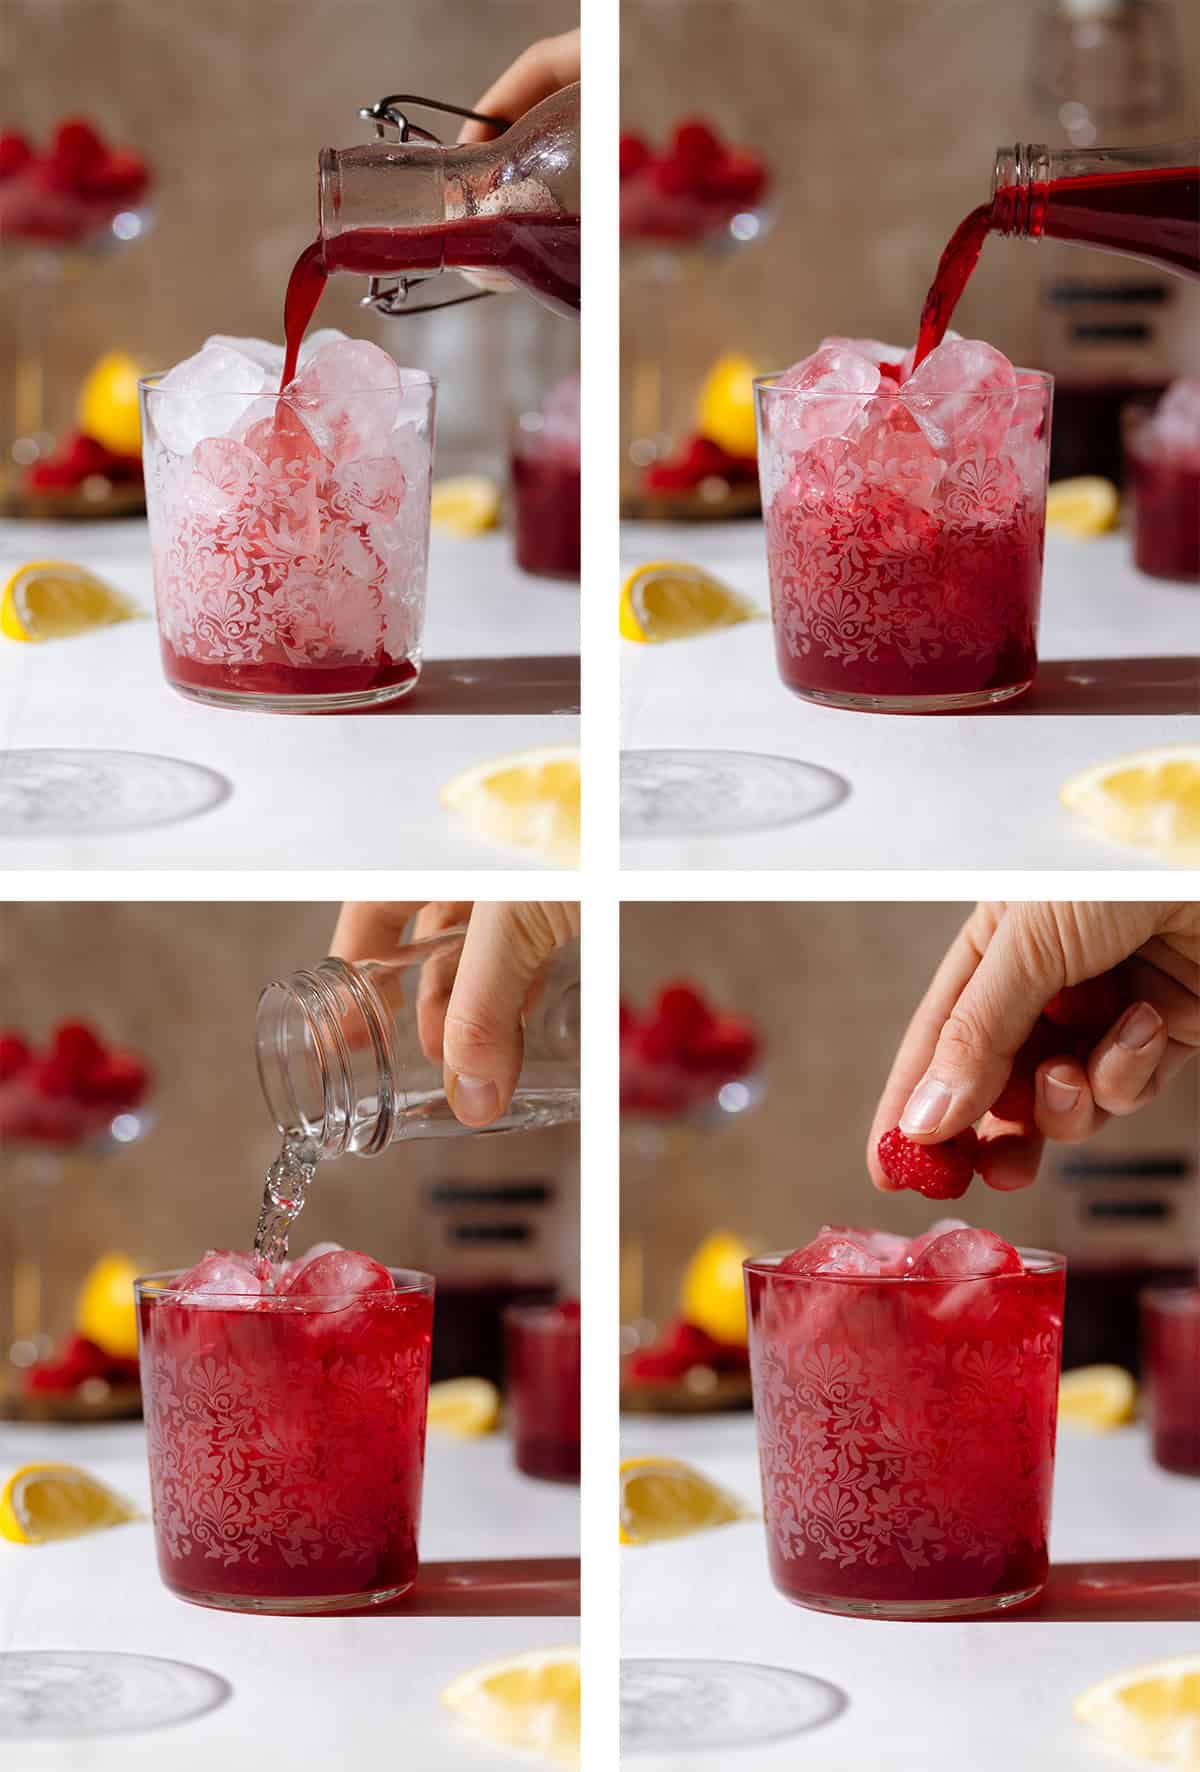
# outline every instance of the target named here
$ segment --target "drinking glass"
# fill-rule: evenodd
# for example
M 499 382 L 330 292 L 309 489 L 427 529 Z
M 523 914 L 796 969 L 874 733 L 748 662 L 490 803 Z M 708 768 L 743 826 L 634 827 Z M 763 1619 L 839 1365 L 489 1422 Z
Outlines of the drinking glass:
M 511 1305 L 504 1313 L 506 1356 L 506 1394 L 516 1467 L 527 1475 L 556 1482 L 580 1482 L 580 1454 L 581 1318 L 577 1302 L 531 1302 Z
M 142 383 L 143 448 L 158 623 L 165 676 L 182 695 L 211 705 L 281 712 L 350 711 L 400 699 L 415 688 L 421 667 L 436 384 L 427 376 L 405 370 L 402 388 L 343 388 L 317 405 L 283 396 L 175 388 L 152 376 Z
M 179 1292 L 179 1272 L 149 1275 L 135 1282 L 153 1514 L 161 1578 L 180 1597 L 205 1606 L 248 1612 L 310 1613 L 371 1606 L 404 1594 L 415 1582 L 435 1283 L 427 1274 L 391 1268 L 394 1291 L 349 1295 L 228 1296 Z
M 1026 1250 L 1024 1273 L 951 1279 L 785 1273 L 778 1253 L 746 1261 L 750 1353 L 770 1571 L 775 1587 L 793 1603 L 836 1614 L 903 1620 L 984 1614 L 1019 1604 L 1037 1594 L 1045 1583 L 1060 1366 L 1065 1264 L 1060 1254 Z
M 1154 1459 L 1163 1469 L 1185 1475 L 1200 1476 L 1200 1288 L 1193 1286 L 1149 1289 L 1141 1296 L 1142 1362 L 1147 1392 Z

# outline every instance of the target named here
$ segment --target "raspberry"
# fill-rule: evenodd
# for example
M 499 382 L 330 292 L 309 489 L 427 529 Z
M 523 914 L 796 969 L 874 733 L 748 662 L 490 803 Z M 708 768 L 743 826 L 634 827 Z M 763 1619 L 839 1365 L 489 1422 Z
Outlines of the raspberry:
M 1104 1033 L 1115 1023 L 1125 1006 L 1125 1000 L 1113 975 L 1106 973 L 1073 986 L 1068 986 L 1058 992 L 1043 1009 L 1043 1017 L 1056 1026 L 1098 1034 Z
M 619 1001 L 619 1027 L 620 1037 L 623 1042 L 633 1031 L 636 1025 L 636 1018 L 634 1013 L 622 997 Z
M 722 155 L 719 160 L 705 168 L 703 181 L 705 194 L 751 205 L 761 197 L 766 181 L 766 172 L 762 162 L 755 156 L 742 150 L 730 150 Z
M 669 1027 L 656 1020 L 644 1023 L 634 1030 L 631 1041 L 632 1049 L 637 1058 L 649 1065 L 665 1064 L 674 1061 L 677 1049 L 674 1036 Z
M 932 1199 L 953 1199 L 961 1197 L 968 1189 L 975 1170 L 978 1141 L 972 1128 L 941 1144 L 917 1145 L 897 1127 L 884 1134 L 877 1147 L 880 1164 L 888 1178 L 899 1188 L 910 1188 Z
M 656 1342 L 635 1352 L 630 1358 L 628 1370 L 632 1379 L 649 1382 L 661 1382 L 682 1379 L 693 1367 L 706 1366 L 718 1371 L 744 1370 L 748 1362 L 747 1349 L 718 1342 L 697 1326 L 679 1317 L 670 1323 Z
M 50 149 L 50 158 L 56 167 L 75 184 L 80 184 L 104 162 L 107 156 L 107 149 L 100 135 L 87 119 L 73 118 L 62 121 L 55 132 Z
M 716 1072 L 725 1077 L 734 1077 L 749 1070 L 757 1053 L 758 1041 L 752 1025 L 740 1018 L 729 1015 L 716 1018 L 687 1044 L 683 1057 L 685 1068 Z
M 25 1069 L 32 1059 L 32 1052 L 28 1044 L 20 1035 L 11 1032 L 0 1034 L 0 1082 L 7 1081 Z
M 76 1084 L 95 1069 L 106 1056 L 104 1047 L 91 1028 L 84 1022 L 76 1020 L 62 1023 L 54 1031 L 51 1043 L 51 1053 L 67 1070 Z
M 1036 1098 L 1035 1086 L 1030 1076 L 1022 1074 L 1015 1066 L 1003 1090 L 990 1109 L 991 1113 L 1001 1119 L 1030 1126 L 1034 1125 Z
M 694 174 L 699 174 L 722 160 L 724 152 L 720 140 L 707 123 L 697 117 L 681 121 L 674 131 L 670 157 Z
M 81 178 L 81 189 L 90 197 L 134 201 L 143 193 L 148 182 L 148 169 L 140 156 L 130 150 L 120 148 L 107 151 L 99 162 L 86 170 Z
M 651 151 L 643 136 L 630 132 L 623 132 L 619 139 L 619 176 L 622 181 L 637 174 L 648 164 L 651 158 Z
M 75 1079 L 71 1070 L 61 1059 L 51 1056 L 36 1060 L 29 1068 L 27 1078 L 30 1088 L 35 1094 L 46 1100 L 68 1099 L 75 1094 Z
M 112 1051 L 102 1057 L 98 1064 L 78 1082 L 79 1092 L 86 1101 L 115 1109 L 135 1106 L 144 1094 L 148 1080 L 146 1068 L 136 1056 L 128 1052 Z
M 651 169 L 654 184 L 659 194 L 668 197 L 681 197 L 689 194 L 692 188 L 692 174 L 688 165 L 671 155 L 654 163 Z
M 0 131 L 0 180 L 14 176 L 25 169 L 34 158 L 33 150 L 27 138 L 18 131 Z
M 679 981 L 664 986 L 658 994 L 653 1013 L 654 1020 L 669 1031 L 678 1045 L 685 1045 L 709 1026 L 713 1018 L 707 1003 L 697 990 L 685 982 Z

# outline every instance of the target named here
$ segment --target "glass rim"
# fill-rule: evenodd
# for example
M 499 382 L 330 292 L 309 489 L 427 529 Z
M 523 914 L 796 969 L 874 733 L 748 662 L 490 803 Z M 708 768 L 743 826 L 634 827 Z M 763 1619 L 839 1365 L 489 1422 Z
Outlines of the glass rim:
M 171 1285 L 191 1270 L 186 1268 L 168 1269 L 135 1277 L 133 1285 L 137 1301 L 182 1303 L 192 1302 L 187 1295 Z M 436 1284 L 435 1276 L 421 1271 L 382 1264 L 393 1280 L 404 1279 L 405 1285 L 395 1285 L 392 1296 L 434 1295 Z M 346 1289 L 304 1294 L 298 1301 L 286 1294 L 262 1294 L 295 1310 L 324 1299 L 347 1297 Z M 202 1297 L 219 1305 L 230 1304 L 243 1311 L 246 1293 L 221 1293 L 205 1292 Z M 380 1293 L 361 1295 L 367 1297 L 383 1297 L 388 1295 Z M 193 1303 L 193 1308 L 209 1308 L 209 1304 L 197 1305 Z M 353 1300 L 359 1295 L 350 1295 Z
M 535 1326 L 556 1333 L 581 1333 L 581 1314 L 563 1315 L 562 1307 L 570 1298 L 548 1300 L 516 1300 L 506 1305 L 502 1313 L 502 1320 L 506 1325 L 515 1324 L 531 1327 Z
M 837 1284 L 849 1283 L 859 1285 L 901 1284 L 910 1287 L 959 1285 L 1014 1280 L 1066 1271 L 1068 1257 L 1058 1252 L 1015 1245 L 1016 1250 L 1024 1262 L 1031 1261 L 1034 1265 L 1021 1274 L 976 1274 L 956 1276 L 912 1276 L 908 1274 L 860 1274 L 838 1273 L 806 1274 L 780 1273 L 778 1265 L 792 1250 L 780 1250 L 744 1259 L 743 1272 L 778 1279 L 785 1283 L 831 1282 Z
M 894 383 L 887 377 L 887 384 L 868 394 L 841 389 L 803 389 L 778 386 L 779 377 L 789 372 L 782 369 L 752 378 L 756 396 L 767 394 L 810 400 L 824 400 L 853 398 L 869 401 L 900 396 L 909 383 Z M 1040 385 L 1044 392 L 1053 394 L 1055 377 L 1050 373 L 1013 364 L 1014 373 Z M 951 386 L 930 394 L 918 393 L 922 402 L 962 393 L 971 393 L 969 389 Z M 972 398 L 982 400 L 995 400 L 1002 397 L 1001 390 L 972 393 Z
M 192 397 L 208 400 L 226 398 L 238 398 L 279 401 L 289 399 L 288 391 L 223 389 L 191 395 L 188 391 L 171 388 L 163 389 L 161 383 L 170 370 L 151 372 L 138 378 L 139 395 L 145 399 L 164 394 L 168 396 L 182 392 Z M 350 383 L 338 390 L 339 394 L 368 395 L 403 394 L 409 387 L 425 389 L 434 394 L 439 386 L 438 378 L 423 370 L 400 368 L 401 384 L 399 390 L 394 388 Z
M 1138 1294 L 1139 1305 L 1144 1308 L 1149 1307 L 1171 1314 L 1190 1315 L 1194 1313 L 1200 1318 L 1200 1277 L 1195 1283 L 1164 1286 L 1151 1286 L 1140 1290 Z

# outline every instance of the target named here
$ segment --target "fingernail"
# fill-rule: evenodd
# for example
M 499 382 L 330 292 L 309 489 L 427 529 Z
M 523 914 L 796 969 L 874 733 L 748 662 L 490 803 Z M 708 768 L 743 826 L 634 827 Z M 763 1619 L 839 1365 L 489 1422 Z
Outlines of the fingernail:
M 1052 1111 L 1061 1114 L 1069 1113 L 1076 1105 L 1082 1092 L 1078 1085 L 1052 1072 L 1046 1072 L 1038 1077 L 1046 1104 Z
M 1137 1051 L 1148 1045 L 1157 1035 L 1164 1024 L 1161 1017 L 1149 1003 L 1141 1003 L 1134 1006 L 1128 1013 L 1118 1029 L 1117 1044 L 1130 1051 Z
M 902 1113 L 899 1124 L 902 1131 L 909 1135 L 933 1133 L 937 1130 L 951 1105 L 952 1090 L 934 1078 L 925 1077 L 912 1093 Z
M 449 1099 L 457 1117 L 474 1125 L 485 1124 L 496 1116 L 499 1106 L 499 1099 L 496 1087 L 490 1080 L 472 1078 L 464 1076 L 453 1076 L 448 1087 Z

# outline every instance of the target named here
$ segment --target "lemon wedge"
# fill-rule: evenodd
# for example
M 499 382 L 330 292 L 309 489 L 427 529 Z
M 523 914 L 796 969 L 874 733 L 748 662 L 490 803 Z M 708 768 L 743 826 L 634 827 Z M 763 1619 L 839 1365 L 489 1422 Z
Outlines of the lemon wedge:
M 132 601 L 83 567 L 64 561 L 37 561 L 21 566 L 11 575 L 0 592 L 0 633 L 18 642 L 35 642 L 78 635 L 134 617 L 138 612 Z
M 656 1456 L 626 1459 L 620 1466 L 620 1500 L 619 1535 L 622 1545 L 641 1545 L 680 1538 L 725 1524 L 753 1518 L 753 1513 L 736 1497 L 684 1461 Z
M 752 600 L 726 586 L 702 569 L 685 563 L 665 561 L 649 563 L 635 570 L 626 580 L 621 593 L 619 625 L 622 638 L 641 643 L 657 643 L 693 637 L 762 617 L 764 613 Z
M 753 380 L 759 372 L 750 359 L 743 354 L 727 354 L 719 359 L 705 378 L 698 398 L 695 415 L 697 428 L 701 435 L 710 438 L 731 454 L 746 457 L 755 455 L 757 445 Z
M 706 1238 L 693 1255 L 686 1270 L 680 1296 L 680 1306 L 686 1319 L 720 1342 L 745 1346 L 748 1338 L 744 1279 L 742 1264 L 752 1252 L 741 1240 L 727 1232 L 717 1232 Z
M 1138 752 L 1100 764 L 1071 777 L 1059 792 L 1063 804 L 1081 817 L 1095 834 L 1109 841 L 1151 851 L 1165 861 L 1188 866 L 1200 866 L 1200 746 L 1181 746 Z
M 133 1287 L 139 1269 L 121 1254 L 107 1254 L 96 1262 L 86 1276 L 79 1294 L 76 1310 L 76 1329 L 113 1357 L 135 1359 L 138 1352 L 136 1303 Z
M 1107 1431 L 1128 1422 L 1133 1416 L 1137 1393 L 1136 1383 L 1130 1373 L 1115 1365 L 1097 1364 L 1062 1373 L 1059 1394 L 1059 1414 L 1061 1419 L 1097 1432 Z
M 496 758 L 465 771 L 442 787 L 441 803 L 459 814 L 476 834 L 484 838 L 533 852 L 546 860 L 565 867 L 578 867 L 580 854 L 581 780 L 579 747 L 544 747 Z
M 134 359 L 122 352 L 106 353 L 97 361 L 83 383 L 77 406 L 78 424 L 83 432 L 116 454 L 132 456 L 140 454 L 141 446 L 138 382 L 143 372 Z
M 499 520 L 500 506 L 500 489 L 494 481 L 483 475 L 463 475 L 440 480 L 432 485 L 430 515 L 432 525 L 459 536 L 470 537 L 493 529 Z
M 44 1463 L 22 1466 L 8 1479 L 0 1493 L 0 1536 L 12 1543 L 30 1545 L 67 1539 L 138 1519 L 140 1513 L 124 1498 L 80 1468 L 64 1464 Z
M 432 1383 L 429 1390 L 428 1427 L 461 1438 L 473 1438 L 488 1434 L 496 1427 L 499 1411 L 499 1394 L 495 1385 L 483 1378 L 464 1377 Z
M 1045 512 L 1047 528 L 1080 539 L 1087 539 L 1112 529 L 1116 524 L 1119 512 L 1119 495 L 1117 487 L 1107 479 L 1097 476 L 1080 476 L 1053 483 L 1048 487 Z
M 442 1691 L 442 1701 L 472 1732 L 493 1745 L 526 1750 L 557 1766 L 578 1767 L 581 1724 L 581 1674 L 579 1649 L 570 1647 L 531 1651 L 473 1669 L 455 1679 Z
M 1123 1672 L 1091 1688 L 1074 1702 L 1075 1719 L 1095 1730 L 1107 1745 L 1158 1765 L 1191 1769 L 1200 1768 L 1200 1654 L 1194 1654 Z

